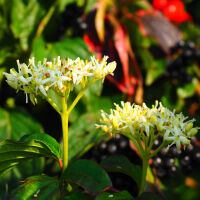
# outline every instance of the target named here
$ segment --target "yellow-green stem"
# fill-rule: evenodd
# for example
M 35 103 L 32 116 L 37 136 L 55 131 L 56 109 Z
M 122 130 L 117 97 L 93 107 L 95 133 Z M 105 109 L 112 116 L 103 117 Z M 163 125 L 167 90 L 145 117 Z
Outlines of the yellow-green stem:
M 68 164 L 68 118 L 67 105 L 65 97 L 62 97 L 62 112 L 61 116 L 62 122 L 63 140 L 63 170 L 65 170 L 67 168 Z
M 71 105 L 68 110 L 68 116 L 70 113 L 76 105 L 80 99 L 84 94 L 88 87 L 89 88 L 96 80 L 97 82 L 97 79 L 93 79 L 88 85 L 81 90 Z

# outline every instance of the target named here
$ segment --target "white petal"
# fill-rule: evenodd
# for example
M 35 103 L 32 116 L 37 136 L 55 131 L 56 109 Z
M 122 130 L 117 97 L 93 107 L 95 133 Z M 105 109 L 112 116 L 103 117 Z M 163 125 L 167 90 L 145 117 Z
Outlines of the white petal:
M 47 96 L 46 90 L 45 89 L 43 85 L 40 85 L 39 88 L 43 95 L 46 96 Z
M 58 88 L 61 89 L 63 88 L 63 85 L 62 81 L 57 81 Z

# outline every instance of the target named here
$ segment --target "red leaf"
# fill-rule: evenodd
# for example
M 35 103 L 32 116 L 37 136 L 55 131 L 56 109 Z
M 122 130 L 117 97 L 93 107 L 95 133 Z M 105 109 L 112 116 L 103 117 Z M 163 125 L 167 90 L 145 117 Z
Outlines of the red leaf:
M 126 37 L 123 29 L 121 25 L 119 23 L 116 30 L 115 29 L 114 38 L 115 46 L 117 51 L 120 58 L 121 64 L 122 62 L 124 76 L 125 82 L 126 85 L 130 84 L 129 75 L 129 61 L 128 50 L 126 46 L 126 42 L 125 37 Z

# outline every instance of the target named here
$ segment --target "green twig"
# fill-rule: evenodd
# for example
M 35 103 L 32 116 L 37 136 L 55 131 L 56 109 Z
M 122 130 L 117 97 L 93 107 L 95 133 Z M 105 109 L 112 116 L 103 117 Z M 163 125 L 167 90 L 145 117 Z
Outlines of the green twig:
M 146 181 L 147 170 L 148 168 L 149 157 L 145 154 L 142 158 L 142 162 L 143 160 L 142 165 L 142 176 L 139 192 L 139 197 L 143 192 L 145 187 Z
M 52 5 L 47 13 L 40 23 L 37 30 L 36 35 L 36 37 L 39 37 L 42 33 L 44 29 L 48 23 L 52 16 L 54 12 L 57 5 L 57 1 L 55 1 L 53 5 Z
M 156 155 L 166 144 L 166 143 L 163 139 L 163 141 L 160 146 L 156 149 L 155 150 L 152 154 L 151 152 L 150 158 Z

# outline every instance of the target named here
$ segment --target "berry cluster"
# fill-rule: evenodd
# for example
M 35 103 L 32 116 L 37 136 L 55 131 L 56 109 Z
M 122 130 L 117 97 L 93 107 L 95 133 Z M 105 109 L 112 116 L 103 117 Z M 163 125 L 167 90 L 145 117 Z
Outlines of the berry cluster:
M 181 23 L 188 20 L 191 20 L 191 16 L 184 10 L 184 5 L 182 1 L 180 0 L 153 0 L 153 4 L 152 2 L 154 8 L 161 11 L 170 21 L 178 23 Z
M 195 44 L 191 41 L 186 42 L 186 44 L 184 41 L 180 41 L 172 48 L 171 49 L 171 54 L 178 54 L 178 56 L 173 60 L 169 60 L 167 66 L 167 71 L 171 78 L 176 79 L 178 79 L 184 83 L 188 83 L 192 81 L 193 76 L 191 74 L 187 74 L 187 67 L 191 65 L 194 62 L 196 62 L 200 64 L 200 49 L 195 48 Z
M 191 141 L 191 145 L 187 146 L 185 150 L 181 148 L 181 151 L 178 151 L 176 146 L 174 145 L 169 148 L 165 147 L 151 160 L 150 165 L 153 171 L 158 178 L 162 179 L 174 177 L 181 173 L 185 175 L 191 174 L 192 170 L 197 169 L 200 164 L 200 145 L 198 140 L 194 136 Z M 97 163 L 101 163 L 106 157 L 114 155 L 123 155 L 127 157 L 132 163 L 136 164 L 141 165 L 141 159 L 129 145 L 129 139 L 122 135 L 116 134 L 116 137 L 111 139 L 107 141 L 103 140 L 95 147 L 91 149 L 85 154 L 84 154 L 82 158 L 92 160 Z M 119 190 L 125 190 L 129 191 L 132 195 L 136 196 L 138 191 L 136 183 L 128 176 L 121 173 L 113 172 L 108 174 L 112 181 L 113 187 Z M 157 137 L 159 138 L 154 141 L 154 145 L 153 149 L 156 149 L 162 143 L 163 139 L 162 137 Z
M 116 155 L 122 155 L 126 156 L 129 160 L 135 164 L 141 165 L 141 161 L 139 157 L 130 147 L 129 143 L 129 139 L 124 136 L 117 134 L 116 133 L 116 137 L 111 139 L 107 141 L 103 140 L 95 147 L 89 150 L 83 157 L 83 158 L 92 160 L 97 163 L 99 163 L 107 157 L 109 156 Z M 111 172 L 113 173 L 108 173 L 112 181 L 113 185 L 114 188 L 118 190 L 126 190 L 130 193 L 135 196 L 137 194 L 138 190 L 137 185 L 133 180 L 133 179 L 126 175 L 121 173 L 115 172 Z
M 151 166 L 155 172 L 155 173 L 158 177 L 162 179 L 168 177 L 173 177 L 179 174 L 177 173 L 181 171 L 184 175 L 188 175 L 194 168 L 199 166 L 200 162 L 200 146 L 196 144 L 199 142 L 197 140 L 194 136 L 192 139 L 191 145 L 187 146 L 186 150 L 182 149 L 181 151 L 178 151 L 176 147 L 174 146 L 168 149 L 166 147 L 164 148 L 152 159 Z M 161 137 L 154 141 L 154 148 L 155 148 L 160 145 L 162 141 L 162 137 Z

